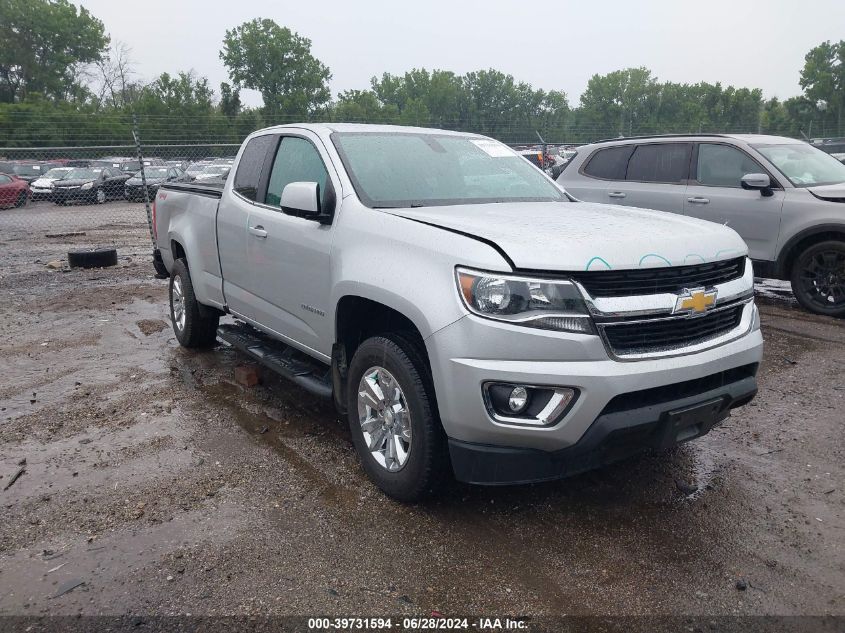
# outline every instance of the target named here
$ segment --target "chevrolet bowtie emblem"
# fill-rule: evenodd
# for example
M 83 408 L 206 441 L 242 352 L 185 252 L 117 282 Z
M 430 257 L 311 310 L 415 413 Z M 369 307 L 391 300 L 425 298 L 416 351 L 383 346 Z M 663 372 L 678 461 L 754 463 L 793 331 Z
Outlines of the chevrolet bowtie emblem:
M 717 290 L 707 290 L 703 288 L 687 289 L 678 296 L 673 313 L 676 314 L 700 314 L 705 312 L 710 308 L 715 305 L 717 294 Z

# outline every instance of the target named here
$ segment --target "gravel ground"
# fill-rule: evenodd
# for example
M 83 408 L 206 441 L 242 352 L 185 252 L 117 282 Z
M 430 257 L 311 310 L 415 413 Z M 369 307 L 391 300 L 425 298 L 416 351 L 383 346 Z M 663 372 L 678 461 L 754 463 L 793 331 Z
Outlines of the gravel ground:
M 45 204 L 0 215 L 0 614 L 335 614 L 339 615 L 532 614 L 845 615 L 843 416 L 845 401 L 845 329 L 842 322 L 802 313 L 781 283 L 762 283 L 758 291 L 767 346 L 760 376 L 760 396 L 704 438 L 666 453 L 648 455 L 554 484 L 490 489 L 454 484 L 442 499 L 413 507 L 389 501 L 369 483 L 356 459 L 346 427 L 328 404 L 266 373 L 261 385 L 247 390 L 234 383 L 234 367 L 244 360 L 225 348 L 196 354 L 177 346 L 168 319 L 166 281 L 153 279 L 142 206 L 117 204 L 57 211 Z M 120 265 L 105 270 L 51 270 L 46 263 L 62 259 L 70 247 L 117 245 Z M 60 229 L 86 233 L 67 237 L 43 237 Z

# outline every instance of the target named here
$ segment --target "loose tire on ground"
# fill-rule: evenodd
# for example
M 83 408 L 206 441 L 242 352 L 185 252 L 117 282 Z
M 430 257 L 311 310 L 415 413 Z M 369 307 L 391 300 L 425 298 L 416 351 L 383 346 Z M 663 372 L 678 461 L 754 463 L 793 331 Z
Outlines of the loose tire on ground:
M 68 261 L 71 268 L 100 268 L 113 266 L 117 264 L 117 251 L 114 249 L 95 249 L 97 250 L 79 251 L 70 251 L 68 254 Z
M 352 439 L 367 475 L 388 495 L 403 502 L 414 502 L 437 493 L 450 475 L 447 440 L 438 416 L 433 386 L 427 365 L 422 355 L 410 338 L 392 333 L 367 339 L 356 350 L 348 371 L 347 410 Z M 409 415 L 411 434 L 406 460 L 399 470 L 392 472 L 375 458 L 366 442 L 359 412 L 359 386 L 365 374 L 375 366 L 386 369 L 399 386 Z
M 845 317 L 845 242 L 837 240 L 829 240 L 811 245 L 798 254 L 793 264 L 790 279 L 793 292 L 800 305 L 809 311 L 819 314 L 836 317 Z
M 203 306 L 196 300 L 186 260 L 180 258 L 175 261 L 172 272 L 169 286 L 170 308 L 170 313 L 174 331 L 177 340 L 183 347 L 192 348 L 200 348 L 213 346 L 216 341 L 216 332 L 219 321 L 219 312 L 213 308 Z

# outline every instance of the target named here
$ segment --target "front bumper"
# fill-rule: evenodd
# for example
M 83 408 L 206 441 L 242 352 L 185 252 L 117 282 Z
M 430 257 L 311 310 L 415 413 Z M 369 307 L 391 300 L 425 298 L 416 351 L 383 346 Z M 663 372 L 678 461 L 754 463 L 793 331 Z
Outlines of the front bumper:
M 52 198 L 52 189 L 42 188 L 31 188 L 33 200 L 47 200 Z
M 53 188 L 52 201 L 58 204 L 66 202 L 88 202 L 96 200 L 96 189 L 93 188 L 84 190 L 80 188 Z
M 602 464 L 606 457 L 595 457 L 593 449 L 611 435 L 615 437 L 620 416 L 642 430 L 660 425 L 665 413 L 715 397 L 723 399 L 711 423 L 705 424 L 693 436 L 703 435 L 731 409 L 752 398 L 756 389 L 753 373 L 732 387 L 733 382 L 705 383 L 707 379 L 719 381 L 737 368 L 757 366 L 762 358 L 762 336 L 756 324 L 754 303 L 747 303 L 739 331 L 733 339 L 716 346 L 700 346 L 679 355 L 632 361 L 612 360 L 600 336 L 533 330 L 469 315 L 434 333 L 426 341 L 441 421 L 448 437 L 458 479 L 490 483 L 533 481 L 561 477 L 584 469 L 578 463 Z M 540 386 L 574 388 L 579 396 L 563 417 L 550 426 L 528 426 L 505 423 L 492 418 L 484 402 L 483 385 L 489 381 Z M 642 413 L 636 406 L 607 419 L 609 405 L 621 397 L 656 389 L 668 390 L 661 401 Z M 672 387 L 683 384 L 697 385 L 697 391 L 683 394 Z M 652 445 L 653 437 L 645 443 L 630 443 L 636 450 Z M 569 464 L 574 456 L 588 454 Z M 500 466 L 483 465 L 499 460 Z
M 453 469 L 457 479 L 468 483 L 488 485 L 531 483 L 553 480 L 573 475 L 623 459 L 646 449 L 666 448 L 704 435 L 729 415 L 730 410 L 748 403 L 757 393 L 756 377 L 757 364 L 751 364 L 701 379 L 622 395 L 612 400 L 575 445 L 555 451 L 477 444 L 449 438 L 449 447 Z

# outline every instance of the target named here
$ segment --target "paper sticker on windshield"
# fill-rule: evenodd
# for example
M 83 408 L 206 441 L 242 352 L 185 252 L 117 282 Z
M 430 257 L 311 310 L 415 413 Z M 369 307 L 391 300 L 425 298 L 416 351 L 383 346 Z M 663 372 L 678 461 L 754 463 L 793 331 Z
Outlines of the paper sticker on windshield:
M 494 140 L 480 139 L 475 140 L 471 140 L 472 143 L 491 157 L 509 157 L 515 154 L 506 146 Z

